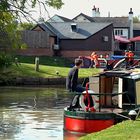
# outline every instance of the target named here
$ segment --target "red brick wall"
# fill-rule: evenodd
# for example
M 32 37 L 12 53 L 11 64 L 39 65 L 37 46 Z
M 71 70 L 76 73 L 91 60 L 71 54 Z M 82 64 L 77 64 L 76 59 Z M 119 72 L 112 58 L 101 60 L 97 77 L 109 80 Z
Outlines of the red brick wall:
M 93 51 L 61 51 L 61 56 L 66 57 L 75 57 L 73 58 L 80 56 L 90 56 Z M 112 51 L 94 51 L 99 55 L 104 55 L 108 54 L 111 55 L 112 53 Z
M 17 54 L 22 55 L 35 56 L 53 56 L 53 54 L 54 54 L 52 49 L 48 48 L 29 48 L 27 49 L 17 50 Z
M 29 49 L 17 50 L 17 54 L 21 55 L 25 55 L 32 56 L 30 55 L 37 56 L 54 56 L 54 51 L 52 49 L 46 48 L 27 48 Z M 63 51 L 63 49 L 60 53 L 60 56 L 63 57 L 74 58 L 80 56 L 90 56 L 92 52 L 93 51 Z M 95 52 L 99 55 L 103 55 L 107 54 L 111 55 L 113 53 L 110 51 L 97 51 Z

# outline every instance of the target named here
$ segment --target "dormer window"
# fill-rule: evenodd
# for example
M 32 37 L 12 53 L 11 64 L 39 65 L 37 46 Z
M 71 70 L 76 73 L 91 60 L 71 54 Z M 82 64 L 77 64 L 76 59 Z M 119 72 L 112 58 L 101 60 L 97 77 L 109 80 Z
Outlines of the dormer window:
M 76 32 L 77 30 L 77 24 L 76 23 L 72 23 L 71 26 L 71 28 L 72 32 Z

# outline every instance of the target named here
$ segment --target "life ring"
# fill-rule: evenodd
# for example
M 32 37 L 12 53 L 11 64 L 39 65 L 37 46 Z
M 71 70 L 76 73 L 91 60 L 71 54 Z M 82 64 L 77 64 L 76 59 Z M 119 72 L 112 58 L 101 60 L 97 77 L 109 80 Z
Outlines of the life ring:
M 91 106 L 90 105 L 89 110 L 94 112 L 98 110 L 97 109 L 99 108 L 99 97 L 94 95 L 90 95 L 90 93 L 94 93 L 94 91 L 90 90 L 88 90 L 89 96 L 93 97 L 92 98 L 93 106 Z M 85 97 L 85 95 L 81 95 L 79 99 L 79 103 L 83 110 L 87 111 L 87 106 L 84 101 Z M 86 92 L 87 91 L 82 92 L 85 94 Z

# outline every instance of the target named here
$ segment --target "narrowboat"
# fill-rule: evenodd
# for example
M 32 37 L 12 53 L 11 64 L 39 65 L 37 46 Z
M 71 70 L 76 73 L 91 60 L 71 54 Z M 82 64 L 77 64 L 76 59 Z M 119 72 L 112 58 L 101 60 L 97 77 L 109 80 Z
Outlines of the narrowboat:
M 113 70 L 111 71 L 106 71 L 99 74 L 98 76 L 94 77 L 89 77 L 89 81 L 86 85 L 86 89 L 87 90 L 82 93 L 73 93 L 73 98 L 69 106 L 65 107 L 64 110 L 64 130 L 66 131 L 82 133 L 90 133 L 100 131 L 104 129 L 105 129 L 125 120 L 127 120 L 136 119 L 139 114 L 140 98 L 140 71 L 132 70 L 134 71 L 126 70 Z

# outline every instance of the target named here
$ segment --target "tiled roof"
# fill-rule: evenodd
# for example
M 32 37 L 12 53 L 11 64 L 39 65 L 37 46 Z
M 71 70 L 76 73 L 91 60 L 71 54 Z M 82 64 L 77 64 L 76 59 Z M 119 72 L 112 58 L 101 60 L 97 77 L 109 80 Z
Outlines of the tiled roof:
M 129 22 L 128 17 L 93 17 L 93 20 L 96 22 L 112 22 L 114 27 L 129 27 Z
M 104 23 L 105 22 L 109 22 L 113 23 L 113 26 L 116 27 L 122 27 L 126 28 L 124 27 L 128 28 L 129 26 L 129 24 L 128 17 L 91 17 L 86 15 L 82 13 L 81 13 L 72 19 L 75 20 L 78 16 L 82 16 L 89 20 L 89 21 L 94 22 L 99 22 Z
M 112 24 L 110 23 L 100 23 L 88 22 L 88 23 L 86 22 L 76 23 L 77 25 L 77 29 L 76 31 L 72 31 L 71 26 L 71 24 L 74 22 L 60 22 L 62 23 L 55 22 L 57 23 L 52 22 L 50 23 L 46 23 L 46 27 L 44 28 L 48 28 L 49 27 L 59 38 L 64 39 L 85 39 L 89 37 L 110 25 Z
M 68 18 L 58 15 L 61 19 L 63 19 L 64 22 L 72 22 L 72 20 Z

